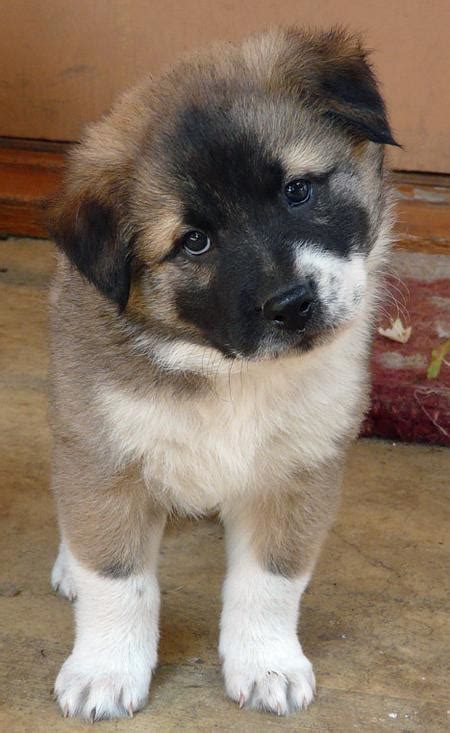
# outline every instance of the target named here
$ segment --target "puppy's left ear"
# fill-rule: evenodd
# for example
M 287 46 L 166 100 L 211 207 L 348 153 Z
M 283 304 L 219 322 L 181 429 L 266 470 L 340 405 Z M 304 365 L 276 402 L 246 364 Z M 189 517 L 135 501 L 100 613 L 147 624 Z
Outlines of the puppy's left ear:
M 303 33 L 294 29 L 286 33 L 286 54 L 284 58 L 284 68 L 287 82 L 291 90 L 296 89 L 299 96 L 314 105 L 323 117 L 329 119 L 356 139 L 365 139 L 376 143 L 398 146 L 391 131 L 384 103 L 380 94 L 376 78 L 367 60 L 367 53 L 362 47 L 359 38 L 340 29 L 317 35 Z

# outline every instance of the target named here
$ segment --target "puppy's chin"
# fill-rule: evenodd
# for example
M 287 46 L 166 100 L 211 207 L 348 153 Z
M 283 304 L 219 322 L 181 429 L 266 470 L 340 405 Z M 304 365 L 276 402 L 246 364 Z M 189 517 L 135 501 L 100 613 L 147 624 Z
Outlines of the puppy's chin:
M 317 329 L 282 337 L 267 336 L 261 340 L 257 350 L 254 354 L 240 357 L 248 361 L 266 361 L 279 359 L 285 357 L 300 356 L 311 352 L 330 343 L 342 333 L 350 328 L 358 318 L 355 316 L 339 323 L 327 325 Z
M 250 361 L 263 361 L 274 360 L 295 355 L 299 356 L 304 353 L 309 353 L 316 347 L 330 341 L 332 337 L 331 332 L 322 332 L 313 334 L 300 334 L 295 337 L 287 339 L 266 339 L 261 342 L 256 352 L 244 358 Z

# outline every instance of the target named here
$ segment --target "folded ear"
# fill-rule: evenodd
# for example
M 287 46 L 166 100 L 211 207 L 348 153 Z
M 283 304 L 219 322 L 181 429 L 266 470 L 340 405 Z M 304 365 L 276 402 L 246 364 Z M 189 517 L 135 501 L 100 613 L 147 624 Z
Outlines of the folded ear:
M 98 196 L 85 192 L 76 198 L 73 193 L 69 196 L 63 194 L 58 202 L 52 207 L 50 231 L 57 245 L 87 280 L 97 287 L 99 291 L 118 305 L 122 311 L 126 307 L 129 295 L 131 275 L 131 254 L 124 229 L 120 226 L 119 213 L 113 201 L 107 202 L 101 200 Z
M 367 53 L 361 46 L 360 39 L 340 29 L 317 35 L 309 34 L 293 29 L 287 32 L 286 54 L 282 61 L 286 82 L 299 96 L 314 103 L 321 114 L 356 138 L 369 140 L 381 144 L 398 145 L 393 137 L 388 121 L 385 106 L 379 91 L 376 78 L 367 60 Z

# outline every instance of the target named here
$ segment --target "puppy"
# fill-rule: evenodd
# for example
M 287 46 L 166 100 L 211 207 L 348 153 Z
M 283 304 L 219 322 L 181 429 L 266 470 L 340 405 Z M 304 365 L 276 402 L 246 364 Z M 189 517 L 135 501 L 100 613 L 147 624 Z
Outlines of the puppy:
M 313 698 L 316 680 L 297 636 L 298 607 L 337 505 L 344 457 L 367 406 L 369 346 L 380 275 L 389 245 L 390 196 L 383 172 L 383 146 L 395 144 L 373 73 L 357 38 L 338 30 L 314 35 L 290 28 L 254 37 L 237 46 L 225 44 L 186 59 L 159 80 L 149 79 L 123 97 L 108 116 L 91 128 L 70 158 L 64 189 L 54 208 L 52 229 L 59 251 L 51 301 L 53 462 L 53 482 L 62 540 L 51 582 L 65 595 L 75 599 L 76 641 L 56 680 L 56 694 L 64 714 L 93 720 L 131 715 L 145 705 L 157 659 L 159 596 L 156 574 L 158 551 L 167 515 L 219 512 L 226 529 L 228 565 L 220 630 L 220 651 L 227 694 L 240 705 L 284 715 L 307 706 Z

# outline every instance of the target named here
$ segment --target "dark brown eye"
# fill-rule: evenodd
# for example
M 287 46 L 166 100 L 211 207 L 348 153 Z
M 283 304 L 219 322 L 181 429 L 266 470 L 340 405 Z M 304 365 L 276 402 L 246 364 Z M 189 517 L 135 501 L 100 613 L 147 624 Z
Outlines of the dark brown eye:
M 184 249 L 190 254 L 195 255 L 200 255 L 206 253 L 210 248 L 211 242 L 208 236 L 200 231 L 194 230 L 189 232 L 184 236 L 182 241 Z
M 297 206 L 306 202 L 310 199 L 311 193 L 311 182 L 305 179 L 295 179 L 286 184 L 284 191 L 286 198 L 290 206 Z

